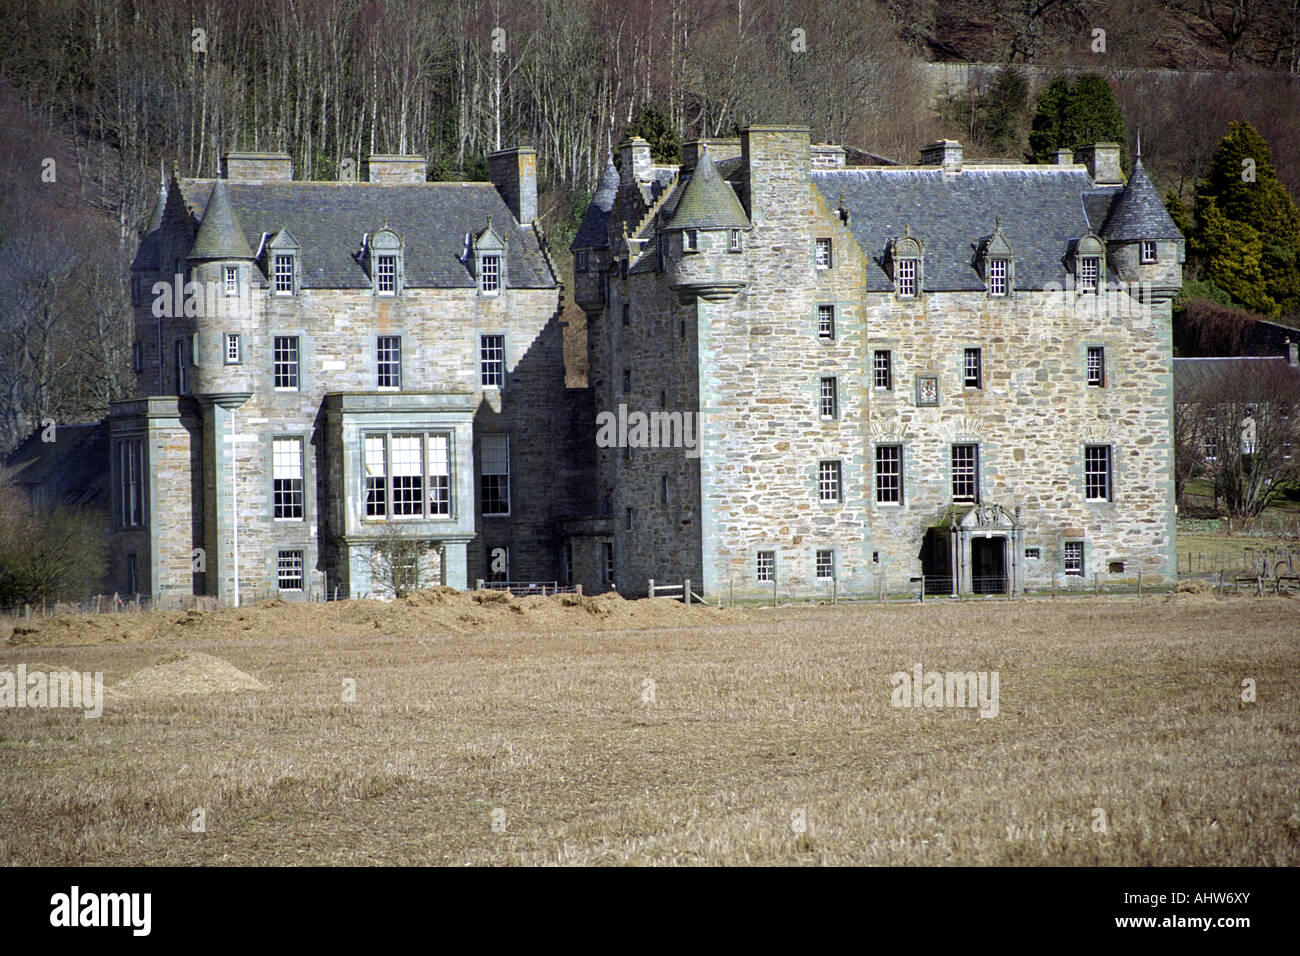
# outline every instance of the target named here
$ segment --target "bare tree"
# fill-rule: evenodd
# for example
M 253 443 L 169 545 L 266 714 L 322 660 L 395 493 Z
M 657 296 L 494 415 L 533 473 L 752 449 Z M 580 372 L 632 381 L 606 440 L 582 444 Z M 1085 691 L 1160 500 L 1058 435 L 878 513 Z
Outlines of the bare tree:
M 1206 470 L 1213 479 L 1216 499 L 1222 499 L 1230 515 L 1238 517 L 1256 517 L 1282 493 L 1300 484 L 1300 374 L 1283 360 L 1249 360 L 1236 362 L 1189 396 L 1197 418 Z
M 399 598 L 437 582 L 437 573 L 433 566 L 435 562 L 427 540 L 405 536 L 400 528 L 387 526 L 371 547 L 368 563 L 373 589 L 380 594 L 394 598 Z

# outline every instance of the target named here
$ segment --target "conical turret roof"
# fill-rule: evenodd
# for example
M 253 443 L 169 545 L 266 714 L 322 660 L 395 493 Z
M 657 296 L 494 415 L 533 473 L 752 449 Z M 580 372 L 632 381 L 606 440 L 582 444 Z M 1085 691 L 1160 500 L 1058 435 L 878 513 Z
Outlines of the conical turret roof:
M 668 228 L 675 229 L 749 229 L 750 223 L 733 188 L 722 179 L 705 146 L 701 148 L 695 169 L 684 190 Z
M 608 216 L 614 205 L 620 180 L 618 171 L 611 161 L 602 173 L 581 224 L 570 247 L 571 249 L 588 248 L 604 248 L 608 246 L 608 237 L 607 230 Z
M 253 255 L 229 200 L 223 179 L 216 179 L 196 237 L 188 258 L 194 260 L 251 259 Z
M 1101 236 L 1108 241 L 1130 241 L 1144 239 L 1183 239 L 1182 235 L 1172 220 L 1142 164 L 1139 153 L 1135 161 L 1133 171 L 1128 183 L 1114 203 L 1102 229 Z

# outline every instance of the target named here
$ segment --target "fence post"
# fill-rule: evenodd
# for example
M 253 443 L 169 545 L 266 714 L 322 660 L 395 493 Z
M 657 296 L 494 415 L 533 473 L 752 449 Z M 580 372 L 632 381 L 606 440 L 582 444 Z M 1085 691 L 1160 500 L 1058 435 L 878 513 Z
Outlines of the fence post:
M 1137 577 L 1137 591 L 1139 599 L 1142 595 L 1142 571 L 1139 569 Z
M 1222 570 L 1219 570 L 1218 575 L 1218 591 L 1221 595 L 1223 592 L 1223 574 Z
M 484 586 L 484 579 L 476 579 L 476 585 L 475 590 L 482 590 Z
M 648 582 L 648 596 L 652 599 L 656 597 L 655 586 L 655 579 L 649 577 Z
M 777 587 L 777 581 L 775 575 L 773 578 L 773 586 L 772 605 L 774 608 L 777 607 L 778 602 Z
M 729 578 L 729 606 L 734 607 L 734 582 Z
M 30 620 L 31 614 L 31 608 L 29 603 L 24 605 L 24 620 Z
M 838 583 L 837 578 L 833 577 L 831 585 L 832 595 L 832 605 L 835 606 L 837 602 L 837 585 Z
M 1094 597 L 1099 596 L 1099 573 L 1095 571 L 1094 574 Z
M 689 577 L 684 579 L 683 592 L 684 602 L 688 607 L 691 603 L 691 598 L 690 581 Z

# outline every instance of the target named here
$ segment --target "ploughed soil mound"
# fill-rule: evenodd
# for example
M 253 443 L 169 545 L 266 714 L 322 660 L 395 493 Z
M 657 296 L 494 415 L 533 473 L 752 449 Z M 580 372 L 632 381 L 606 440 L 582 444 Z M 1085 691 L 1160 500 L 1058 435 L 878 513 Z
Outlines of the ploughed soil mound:
M 164 657 L 158 663 L 135 672 L 120 682 L 106 689 L 106 697 L 115 699 L 148 700 L 184 695 L 198 695 L 267 689 L 262 682 L 222 660 L 203 653 L 195 652 Z
M 662 599 L 629 601 L 612 592 L 596 596 L 569 594 L 517 598 L 504 591 L 462 591 L 438 586 L 391 601 L 368 599 L 320 603 L 290 602 L 272 599 L 237 608 L 173 610 L 95 614 L 60 614 L 44 619 L 0 619 L 0 640 L 11 646 L 73 646 L 183 638 L 222 639 L 244 636 L 268 637 L 385 635 L 398 637 L 500 631 L 521 632 L 559 632 L 569 630 L 632 630 L 694 626 L 716 622 L 730 611 Z

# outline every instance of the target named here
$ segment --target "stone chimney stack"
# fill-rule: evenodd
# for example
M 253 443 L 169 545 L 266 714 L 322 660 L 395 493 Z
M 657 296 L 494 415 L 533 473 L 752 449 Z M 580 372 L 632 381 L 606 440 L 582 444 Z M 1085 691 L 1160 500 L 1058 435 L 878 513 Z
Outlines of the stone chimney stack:
M 1072 165 L 1075 160 L 1073 150 L 1068 148 L 1057 148 L 1053 154 L 1052 163 L 1056 165 Z
M 620 170 L 623 187 L 629 187 L 636 182 L 648 182 L 652 171 L 651 149 L 648 141 L 638 136 L 633 136 L 619 145 Z
M 220 169 L 220 177 L 232 181 L 268 182 L 291 181 L 295 178 L 292 158 L 289 153 L 273 152 L 228 152 L 221 158 Z
M 1087 168 L 1096 185 L 1118 185 L 1123 183 L 1120 159 L 1120 146 L 1113 142 L 1101 142 L 1081 147 L 1077 150 L 1078 158 Z
M 921 165 L 942 167 L 944 172 L 960 172 L 963 162 L 963 148 L 959 141 L 945 139 L 937 141 L 923 148 L 921 156 Z
M 514 147 L 493 152 L 488 156 L 490 178 L 518 223 L 529 226 L 537 217 L 537 162 L 536 151 L 531 147 Z
M 424 183 L 427 178 L 427 168 L 425 156 L 417 155 L 373 154 L 368 157 L 367 166 L 367 181 L 376 184 L 415 184 Z
M 806 197 L 811 183 L 811 148 L 809 128 L 792 126 L 750 126 L 741 131 L 742 161 L 746 172 L 742 200 L 752 223 L 757 227 L 762 223 L 788 216 L 796 197 Z

